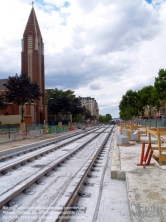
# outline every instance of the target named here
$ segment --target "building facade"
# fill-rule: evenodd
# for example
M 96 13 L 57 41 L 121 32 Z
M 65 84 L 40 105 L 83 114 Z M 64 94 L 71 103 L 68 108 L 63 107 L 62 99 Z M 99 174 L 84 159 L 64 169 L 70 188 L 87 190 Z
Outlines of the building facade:
M 47 119 L 46 114 L 45 89 L 45 84 L 44 61 L 44 45 L 41 33 L 35 12 L 33 5 L 26 25 L 26 26 L 24 31 L 22 40 L 21 63 L 21 71 L 23 72 L 27 72 L 29 77 L 30 77 L 32 82 L 36 82 L 39 86 L 40 87 L 40 91 L 44 94 L 44 97 L 41 97 L 40 100 L 35 100 L 34 103 L 30 104 L 25 104 L 24 111 L 24 120 L 26 124 L 30 125 L 38 123 L 43 123 L 48 120 Z M 8 106 L 6 110 L 0 111 L 1 116 L 2 115 L 20 115 L 21 113 L 20 107 L 14 104 L 8 104 Z M 6 88 L 2 85 L 8 80 L 2 79 L 4 80 L 0 80 L 0 93 L 4 93 Z
M 45 84 L 44 63 L 44 45 L 41 33 L 33 5 L 29 16 L 29 17 L 23 36 L 22 42 L 21 63 L 21 70 L 24 72 L 28 72 L 29 77 L 31 78 L 32 82 L 36 82 L 39 86 L 42 93 L 45 95 Z M 26 114 L 32 116 L 32 122 L 35 123 L 41 123 L 45 122 L 46 118 L 45 101 L 45 96 L 40 99 L 41 100 L 37 100 L 33 103 L 35 104 L 30 104 L 28 105 L 28 109 Z
M 99 111 L 98 104 L 94 98 L 88 97 L 80 97 L 81 102 L 82 106 L 85 106 L 87 110 L 88 110 L 90 111 L 92 116 L 97 120 L 99 119 Z

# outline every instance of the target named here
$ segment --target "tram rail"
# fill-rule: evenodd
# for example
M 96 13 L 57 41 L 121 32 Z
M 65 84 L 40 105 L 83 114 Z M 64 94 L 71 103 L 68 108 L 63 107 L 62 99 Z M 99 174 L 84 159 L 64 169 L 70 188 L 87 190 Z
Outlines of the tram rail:
M 80 180 L 80 181 L 76 187 L 74 191 L 67 202 L 63 208 L 62 212 L 61 212 L 56 220 L 56 222 L 61 222 L 66 221 L 65 217 L 69 215 L 70 216 L 71 209 L 76 208 L 73 210 L 78 210 L 80 209 L 78 205 L 77 207 L 77 203 L 79 198 L 79 193 L 80 193 L 85 182 L 86 181 L 89 174 L 92 169 L 93 168 L 96 161 L 109 138 L 112 132 L 113 128 L 112 129 L 104 140 L 100 146 L 91 163 Z
M 54 170 L 57 166 L 61 164 L 68 159 L 74 154 L 76 153 L 93 140 L 99 136 L 102 132 L 98 132 L 100 133 L 96 133 L 94 137 L 91 138 L 84 143 L 80 145 L 80 146 L 68 153 L 66 155 L 62 157 L 57 161 L 55 161 L 53 162 L 35 175 L 32 176 L 23 182 L 21 183 L 23 184 L 17 184 L 17 186 L 7 192 L 3 194 L 0 194 L 0 208 L 1 208 L 7 204 L 11 204 L 9 202 L 19 194 L 25 190 L 40 179 L 45 175 L 49 173 L 50 171 Z M 107 128 L 103 130 L 104 132 Z
M 83 134 L 81 136 L 77 135 L 79 137 L 76 137 L 76 135 L 73 135 L 74 139 L 68 136 L 67 137 L 66 139 L 62 138 L 64 139 L 53 141 L 50 143 L 44 143 L 42 147 L 40 146 L 36 146 L 28 150 L 22 151 L 17 152 L 6 156 L 4 157 L 6 158 L 2 157 L 1 156 L 1 160 L 6 160 L 12 157 L 12 160 L 8 161 L 11 163 L 4 163 L 4 161 L 0 163 L 0 173 L 5 174 L 7 173 L 7 169 L 8 170 L 15 167 L 20 164 L 24 163 L 28 161 L 31 161 L 40 156 L 48 154 L 50 152 L 52 152 L 65 146 L 73 142 L 90 134 L 91 133 L 96 131 L 98 129 L 95 129 L 91 131 Z M 14 157 L 29 153 L 30 151 L 30 155 L 29 155 L 25 157 L 20 157 L 20 159 L 18 160 L 13 160 Z M 61 142 L 64 140 L 66 140 L 67 141 L 58 145 L 55 145 L 55 143 Z M 42 149 L 42 151 L 35 151 L 39 149 Z M 34 154 L 31 152 L 33 151 L 37 152 Z M 45 147 L 43 150 L 43 146 Z M 48 147 L 51 146 L 50 148 Z

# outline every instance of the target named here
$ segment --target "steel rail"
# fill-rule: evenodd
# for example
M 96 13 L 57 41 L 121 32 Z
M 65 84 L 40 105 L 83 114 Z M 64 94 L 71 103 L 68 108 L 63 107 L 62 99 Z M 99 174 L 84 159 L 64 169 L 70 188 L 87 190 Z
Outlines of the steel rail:
M 93 159 L 91 163 L 88 167 L 84 174 L 80 180 L 80 181 L 76 187 L 74 191 L 63 208 L 62 212 L 60 213 L 58 218 L 54 221 L 57 222 L 62 222 L 67 221 L 66 217 L 69 213 L 70 216 L 70 212 L 75 203 L 78 201 L 79 197 L 79 193 L 82 188 L 83 185 L 86 180 L 89 173 L 93 167 L 94 164 L 96 160 L 100 154 L 102 150 L 107 142 L 109 138 L 112 133 L 114 126 L 110 131 L 107 136 L 103 142 L 100 146 L 99 149 Z M 66 219 L 63 219 L 64 218 Z
M 71 143 L 80 139 L 90 134 L 90 133 L 94 133 L 92 132 L 96 131 L 96 129 L 93 131 L 89 133 L 84 134 L 81 136 L 74 139 L 71 139 L 71 140 L 59 145 L 57 145 L 54 147 L 50 148 L 46 148 L 46 149 L 35 154 L 33 154 L 27 157 L 25 157 L 21 159 L 5 165 L 6 166 L 0 167 L 0 173 L 4 173 L 3 172 L 12 168 L 13 168 L 13 167 L 28 161 L 34 159 L 39 156 L 43 155 L 44 154 L 48 154 L 46 153 L 52 152 Z M 55 143 L 50 144 L 52 145 Z
M 12 154 L 0 156 L 0 162 L 3 161 L 4 161 L 13 157 L 16 156 L 23 154 L 26 154 L 27 152 L 31 152 L 33 151 L 44 147 L 50 145 L 57 143 L 72 137 L 76 136 L 80 134 L 82 134 L 82 132 L 78 132 L 80 133 L 76 133 L 65 136 L 58 138 L 51 139 L 51 142 L 49 138 L 49 141 L 45 141 L 41 144 L 33 146 L 33 143 L 31 148 L 26 148 L 26 146 L 23 146 L 22 148 L 23 150 L 12 153 Z M 87 135 L 89 132 L 90 131 L 90 133 L 95 131 L 99 128 L 96 129 L 96 128 L 92 130 L 89 130 L 88 129 Z M 85 133 L 84 135 L 86 135 Z M 27 146 L 29 146 L 28 144 Z M 0 153 L 1 155 L 1 151 Z
M 94 140 L 96 138 L 104 132 L 107 128 L 102 131 L 103 132 L 98 132 L 95 136 L 91 138 L 81 145 L 76 149 L 72 151 L 64 157 L 59 161 L 50 166 L 48 169 L 43 170 L 43 172 L 38 174 L 35 178 L 31 178 L 28 182 L 25 182 L 25 184 L 21 186 L 19 185 L 15 190 L 15 191 L 8 195 L 7 195 L 3 198 L 0 197 L 0 209 L 7 203 L 12 199 L 15 197 L 27 188 L 31 186 L 34 183 L 40 179 L 49 172 L 55 168 L 60 164 L 64 162 L 66 160 L 71 156 L 81 149 L 90 142 Z

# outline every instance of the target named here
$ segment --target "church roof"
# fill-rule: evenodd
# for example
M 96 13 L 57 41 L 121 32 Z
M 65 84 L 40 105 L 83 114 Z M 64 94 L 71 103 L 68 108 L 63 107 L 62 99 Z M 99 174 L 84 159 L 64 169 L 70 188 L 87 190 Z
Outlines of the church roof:
M 27 34 L 27 35 L 29 34 L 31 35 L 35 33 L 37 37 L 38 36 L 41 36 L 41 34 L 39 26 L 35 12 L 34 8 L 32 7 L 28 20 L 24 33 L 24 35 Z

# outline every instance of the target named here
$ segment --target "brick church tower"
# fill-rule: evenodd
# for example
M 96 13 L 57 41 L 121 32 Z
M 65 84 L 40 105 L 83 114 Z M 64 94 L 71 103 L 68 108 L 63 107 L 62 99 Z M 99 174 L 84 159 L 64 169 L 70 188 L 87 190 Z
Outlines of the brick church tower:
M 46 119 L 45 100 L 45 84 L 44 63 L 44 45 L 41 33 L 37 19 L 33 5 L 32 6 L 32 7 L 27 24 L 25 28 L 25 30 L 23 34 L 22 44 L 21 61 L 21 70 L 24 72 L 28 72 L 28 76 L 31 78 L 32 82 L 36 82 L 39 86 L 42 93 L 44 93 L 44 97 L 41 97 L 40 100 L 36 100 L 33 104 L 26 105 L 25 115 L 29 115 L 31 116 L 31 120 L 29 120 L 33 123 L 44 123 Z

